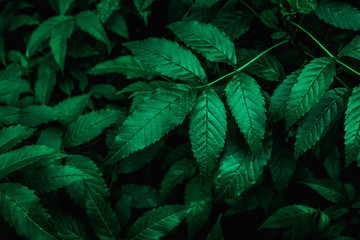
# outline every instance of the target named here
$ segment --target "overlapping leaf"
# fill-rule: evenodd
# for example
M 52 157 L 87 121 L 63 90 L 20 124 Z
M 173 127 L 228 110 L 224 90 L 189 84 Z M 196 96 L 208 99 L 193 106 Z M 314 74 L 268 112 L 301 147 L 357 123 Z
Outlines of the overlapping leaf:
M 54 105 L 54 110 L 61 113 L 61 115 L 59 119 L 62 124 L 67 125 L 75 120 L 75 118 L 79 116 L 83 111 L 85 107 L 89 100 L 90 96 L 89 94 L 82 94 L 84 95 L 80 95 L 72 97 L 67 98 L 64 100 L 60 102 L 55 106 Z
M 354 58 L 358 60 L 360 60 L 360 36 L 356 36 L 353 40 L 339 51 L 339 56 L 345 56 Z
M 291 90 L 290 96 L 287 105 L 287 109 L 285 114 L 286 120 L 286 126 L 289 127 L 291 126 L 311 109 L 319 100 L 332 83 L 335 76 L 335 64 L 333 59 L 328 57 L 321 57 L 313 60 L 305 66 L 297 81 Z
M 348 94 L 347 88 L 335 88 L 325 93 L 319 101 L 305 117 L 299 122 L 299 126 L 297 132 L 295 146 L 295 155 L 297 159 L 300 156 L 313 146 L 319 139 L 325 135 L 330 128 L 332 123 L 337 119 L 341 117 L 340 116 L 345 109 L 346 105 L 346 97 Z
M 233 115 L 251 150 L 255 152 L 261 148 L 264 137 L 266 124 L 266 114 L 265 101 L 260 88 L 256 81 L 251 77 L 244 73 L 239 73 L 230 80 L 225 90 L 226 92 L 227 102 Z
M 51 222 L 58 227 L 58 229 L 62 236 L 63 240 L 75 240 L 73 239 L 84 240 L 89 239 L 89 235 L 87 229 L 85 228 L 85 224 L 78 219 L 76 219 L 70 216 L 60 212 L 58 212 L 55 214 L 52 213 Z
M 175 33 L 177 37 L 187 45 L 201 54 L 210 61 L 219 62 L 224 62 L 232 65 L 236 65 L 236 60 L 235 49 L 234 45 L 226 35 L 216 27 L 210 24 L 203 23 L 193 20 L 189 20 L 187 21 L 183 21 L 172 23 L 168 27 Z
M 207 77 L 198 59 L 188 50 L 181 47 L 178 43 L 162 38 L 149 38 L 145 40 L 129 42 L 124 44 L 135 56 L 161 74 L 168 77 L 185 81 L 196 80 L 202 82 L 207 82 Z
M 360 30 L 360 21 L 359 23 L 360 15 L 360 11 L 348 3 L 342 1 L 334 0 L 318 0 L 318 6 L 315 10 L 315 14 L 321 19 L 327 23 L 339 28 L 357 31 Z
M 142 149 L 159 140 L 168 132 L 183 122 L 185 118 L 191 111 L 195 103 L 195 93 L 194 89 L 184 85 L 177 85 L 173 87 L 165 89 L 159 88 L 154 92 L 148 96 L 145 97 L 142 103 L 140 103 L 132 114 L 123 124 L 119 131 L 119 135 L 117 135 L 111 150 L 107 163 L 110 163 L 118 161 L 134 152 Z
M 1 129 L 0 132 L 0 153 L 3 153 L 9 150 L 16 145 L 30 136 L 34 133 L 35 129 L 24 126 L 18 125 L 13 125 L 15 126 L 11 126 Z
M 215 167 L 217 159 L 224 146 L 225 142 L 227 124 L 226 119 L 226 112 L 225 107 L 221 100 L 213 89 L 209 88 L 206 88 L 197 99 L 197 102 L 190 116 L 190 123 L 189 128 L 190 142 L 192 146 L 192 150 L 197 161 L 200 172 L 204 179 L 210 175 L 211 175 Z

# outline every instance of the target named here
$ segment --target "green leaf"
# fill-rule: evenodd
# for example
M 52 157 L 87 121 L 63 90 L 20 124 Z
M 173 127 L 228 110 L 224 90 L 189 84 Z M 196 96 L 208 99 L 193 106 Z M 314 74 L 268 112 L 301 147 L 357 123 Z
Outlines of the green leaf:
M 226 92 L 227 102 L 233 115 L 251 150 L 255 152 L 261 148 L 264 137 L 266 124 L 266 115 L 265 100 L 257 83 L 252 77 L 244 73 L 240 72 L 232 78 L 227 85 L 225 90 Z
M 19 123 L 22 125 L 25 125 L 31 127 L 35 127 L 45 123 L 58 120 L 61 116 L 61 113 L 55 109 L 55 108 L 44 105 L 32 105 L 24 108 L 23 109 L 24 114 Z
M 58 0 L 58 6 L 60 14 L 61 15 L 65 15 L 66 11 L 67 12 L 71 5 L 74 1 L 75 0 Z
M 41 43 L 51 36 L 51 33 L 54 27 L 60 23 L 67 20 L 72 19 L 72 17 L 68 16 L 58 15 L 60 16 L 55 16 L 47 19 L 38 26 L 31 35 L 30 40 L 29 40 L 26 52 L 26 56 L 29 57 L 32 55 Z
M 40 145 L 44 145 L 59 151 L 61 148 L 63 138 L 63 132 L 61 129 L 53 127 L 47 127 L 40 132 L 40 135 L 36 143 L 36 144 Z
M 40 199 L 35 195 L 33 191 L 22 185 L 17 183 L 0 183 L 0 213 L 10 226 L 14 227 L 18 234 L 26 237 L 31 240 L 50 240 L 61 239 L 59 234 L 54 227 L 49 224 L 46 210 L 40 205 L 39 201 Z
M 272 81 L 282 81 L 284 74 L 284 70 L 282 64 L 274 57 L 268 54 L 265 54 L 260 58 L 246 67 L 244 71 L 248 73 L 259 77 L 265 80 Z M 260 54 L 261 54 L 261 51 L 254 49 L 236 48 L 236 54 L 238 61 L 237 65 L 242 66 L 246 64 Z
M 215 191 L 219 199 L 220 198 L 237 198 L 245 191 L 251 188 L 255 184 L 262 173 L 270 158 L 271 150 L 271 143 L 269 140 L 265 141 L 264 147 L 255 154 L 244 144 L 240 144 L 234 140 L 230 140 L 225 147 L 225 151 L 221 160 L 219 170 Z
M 54 106 L 54 110 L 61 113 L 61 115 L 59 118 L 60 122 L 64 125 L 68 125 L 74 121 L 84 110 L 90 98 L 90 94 L 82 94 L 84 95 L 80 95 L 73 97 L 71 97 L 67 98 L 56 105 Z
M 58 212 L 55 214 L 52 213 L 51 221 L 53 225 L 57 226 L 63 240 L 84 240 L 89 239 L 88 233 L 84 223 L 81 221 L 72 217 L 61 212 Z
M 174 32 L 176 36 L 188 46 L 200 53 L 207 59 L 214 62 L 223 62 L 228 64 L 235 65 L 236 63 L 235 47 L 232 41 L 221 31 L 216 27 L 210 24 L 202 23 L 198 22 L 194 20 L 186 20 L 188 21 L 183 21 L 171 23 L 168 27 Z
M 138 11 L 138 12 L 142 12 L 144 11 L 152 5 L 152 3 L 156 1 L 157 0 L 133 0 L 136 7 Z
M 60 68 L 63 73 L 64 70 L 65 59 L 67 48 L 67 41 L 70 37 L 74 28 L 75 24 L 74 19 L 70 19 L 68 20 L 63 21 L 52 28 L 51 32 L 50 43 L 50 48 L 56 62 Z
M 104 62 L 99 63 L 92 68 L 90 70 L 88 73 L 94 75 L 100 75 L 112 73 L 119 73 L 125 75 L 127 79 L 139 78 L 143 78 L 149 80 L 159 75 L 155 72 L 149 67 L 135 57 L 130 55 L 125 55 L 117 58 L 113 60 L 109 60 Z
M 129 37 L 129 33 L 128 28 L 126 24 L 126 22 L 122 15 L 118 13 L 113 13 L 107 21 L 105 25 L 106 29 L 107 28 L 116 34 L 124 38 L 128 39 Z
M 99 194 L 92 190 L 86 185 L 85 187 L 87 192 L 85 204 L 86 208 L 86 212 L 89 218 L 91 226 L 95 233 L 98 238 L 102 240 L 116 240 L 121 228 L 120 223 L 116 216 L 115 212 L 112 209 L 110 203 L 104 200 Z
M 37 79 L 34 86 L 35 94 L 36 99 L 42 104 L 44 105 L 48 103 L 53 92 L 55 84 L 56 84 L 56 66 L 53 59 L 50 57 L 45 57 L 40 63 L 38 67 L 38 70 Z
M 126 194 L 127 195 L 131 196 L 132 202 L 132 207 L 137 208 L 150 208 L 157 207 L 159 203 L 158 194 L 158 192 L 153 188 L 147 185 L 128 184 L 123 186 L 122 186 L 120 192 L 119 190 L 119 195 L 122 196 Z
M 72 167 L 59 165 L 52 165 L 44 167 L 27 171 L 24 176 L 23 181 L 25 183 L 33 189 L 35 189 L 39 192 L 47 192 L 55 190 L 71 184 L 78 181 L 82 181 L 86 178 L 91 177 L 86 174 L 80 170 Z
M 317 143 L 330 129 L 335 120 L 340 118 L 346 106 L 346 102 L 348 94 L 348 90 L 345 88 L 336 88 L 328 91 L 321 97 L 319 101 L 310 111 L 305 117 L 300 120 L 297 132 L 295 146 L 295 157 L 297 158 L 300 156 Z
M 91 11 L 88 10 L 78 13 L 75 18 L 76 22 L 76 24 L 79 28 L 93 37 L 99 41 L 105 43 L 108 47 L 108 52 L 109 50 L 110 42 L 106 33 L 102 25 L 96 15 L 96 14 Z
M 24 113 L 21 109 L 15 107 L 7 106 L 0 106 L 0 125 L 6 125 L 16 123 L 23 117 Z
M 18 125 L 14 125 L 16 126 L 11 126 L 4 128 L 0 130 L 0 153 L 3 153 L 9 150 L 15 146 L 19 143 L 26 139 L 30 136 L 35 132 L 35 129 L 24 126 Z
M 338 56 L 341 57 L 343 56 L 355 58 L 355 59 L 360 60 L 360 36 L 355 36 L 352 41 L 340 50 Z
M 122 125 L 110 151 L 109 157 L 106 164 L 116 162 L 128 156 L 132 153 L 142 149 L 159 140 L 168 132 L 183 122 L 185 118 L 191 111 L 195 103 L 196 91 L 188 86 L 179 84 L 167 89 L 160 88 L 156 89 L 153 93 L 145 97 L 142 103 L 140 103 L 132 114 Z
M 305 66 L 293 87 L 290 94 L 289 99 L 287 103 L 287 109 L 285 115 L 287 129 L 291 126 L 311 109 L 319 100 L 332 83 L 336 73 L 335 70 L 335 62 L 333 58 L 327 57 L 321 57 L 313 60 Z
M 89 141 L 90 141 L 102 133 L 104 129 L 109 127 L 119 119 L 119 115 L 120 111 L 116 110 L 108 109 L 104 109 L 97 111 L 93 111 L 89 113 L 79 116 L 75 121 L 70 124 L 66 132 L 65 131 L 64 142 L 65 146 L 73 147 L 78 146 Z
M 315 0 L 288 0 L 290 7 L 300 12 L 301 13 L 308 14 L 313 11 L 317 8 L 317 1 Z
M 222 31 L 229 37 L 231 41 L 233 41 L 237 39 L 248 31 L 253 18 L 251 15 L 249 15 L 242 11 L 223 11 L 225 12 L 220 12 L 216 17 L 211 23 L 211 24 L 215 26 Z
M 208 177 L 212 175 L 216 165 L 217 159 L 221 152 L 225 144 L 226 132 L 227 127 L 225 106 L 214 90 L 210 88 L 206 88 L 198 97 L 194 108 L 190 115 L 189 133 L 190 137 L 190 141 L 195 158 L 197 161 L 200 172 L 204 180 Z
M 188 50 L 181 47 L 178 43 L 162 38 L 149 38 L 145 40 L 129 42 L 124 44 L 133 54 L 156 71 L 165 76 L 176 79 L 187 81 L 196 80 L 202 82 L 207 82 L 207 77 L 198 59 Z
M 190 177 L 195 173 L 196 169 L 193 163 L 193 162 L 186 158 L 181 160 L 174 162 L 164 176 L 162 182 L 161 181 L 160 196 L 161 200 L 165 200 L 168 195 L 173 191 L 175 187 L 186 179 Z
M 355 31 L 360 30 L 360 24 L 359 20 L 360 16 L 360 11 L 348 3 L 340 1 L 334 0 L 318 0 L 318 6 L 315 10 L 315 14 L 322 20 L 327 23 L 339 28 L 344 29 L 353 30 Z
M 223 232 L 222 229 L 221 224 L 221 220 L 222 216 L 220 215 L 217 220 L 210 232 L 208 234 L 206 240 L 224 240 Z
M 270 217 L 267 218 L 260 228 L 278 228 L 289 227 L 293 225 L 297 219 L 301 218 L 301 217 L 310 215 L 315 213 L 318 211 L 315 209 L 307 206 L 301 205 L 291 205 L 279 209 L 272 213 Z
M 29 145 L 0 155 L 0 179 L 15 171 L 33 163 L 44 157 L 49 156 L 55 153 L 55 151 L 48 147 L 40 145 Z
M 120 0 L 101 0 L 97 5 L 97 15 L 100 20 L 102 23 L 106 22 L 112 13 L 120 7 Z
M 346 166 L 350 165 L 352 162 L 357 161 L 357 164 L 360 165 L 360 108 L 360 85 L 355 87 L 352 92 L 348 102 L 347 108 L 345 114 L 345 134 L 344 138 L 345 140 L 345 144 Z
M 148 211 L 139 218 L 136 221 L 130 228 L 129 233 L 129 239 L 134 240 L 132 239 L 142 240 L 159 239 L 164 236 L 178 225 L 186 215 L 186 208 L 181 205 L 165 205 L 165 206 L 153 209 Z
M 302 71 L 298 70 L 293 72 L 284 79 L 277 87 L 274 91 L 272 96 L 271 97 L 268 112 L 269 119 L 273 120 L 271 121 L 276 121 L 280 120 L 285 117 L 286 107 L 291 91 L 292 88 L 297 81 L 297 79 Z
M 192 6 L 191 8 L 195 10 L 206 9 L 212 6 L 218 2 L 220 1 L 218 0 L 196 0 Z

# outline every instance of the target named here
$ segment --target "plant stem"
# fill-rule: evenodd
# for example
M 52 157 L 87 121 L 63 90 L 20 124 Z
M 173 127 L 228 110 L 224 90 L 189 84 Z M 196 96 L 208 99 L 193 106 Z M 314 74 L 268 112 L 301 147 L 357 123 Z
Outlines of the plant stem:
M 239 1 L 245 6 L 252 12 L 257 16 L 259 16 L 257 12 L 250 6 L 242 0 Z
M 335 57 L 335 61 L 342 65 L 357 75 L 360 76 L 360 73 L 351 67 L 341 61 L 336 58 Z
M 196 87 L 197 88 L 201 88 L 205 87 L 210 86 L 220 81 L 225 78 L 235 74 L 240 71 L 247 67 L 249 65 L 254 62 L 262 56 L 273 49 L 290 41 L 288 40 L 284 40 L 272 46 L 261 53 L 239 68 L 215 80 L 214 81 L 204 85 Z

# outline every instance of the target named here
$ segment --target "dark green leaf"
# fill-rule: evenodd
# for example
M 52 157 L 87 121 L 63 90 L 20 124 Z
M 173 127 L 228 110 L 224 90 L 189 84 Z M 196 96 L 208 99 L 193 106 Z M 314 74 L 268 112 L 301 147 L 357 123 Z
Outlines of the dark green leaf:
M 35 129 L 30 128 L 25 126 L 17 125 L 13 126 L 10 126 L 6 128 L 1 129 L 0 132 L 0 153 L 3 153 L 9 150 L 15 146 L 19 143 L 26 139 L 34 133 Z

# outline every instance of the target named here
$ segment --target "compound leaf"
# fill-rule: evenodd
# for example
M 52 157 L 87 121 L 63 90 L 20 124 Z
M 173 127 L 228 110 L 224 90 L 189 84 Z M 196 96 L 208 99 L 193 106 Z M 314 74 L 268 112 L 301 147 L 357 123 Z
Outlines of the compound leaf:
M 319 18 L 327 23 L 339 28 L 357 31 L 360 30 L 360 21 L 359 23 L 360 15 L 360 11 L 348 3 L 340 1 L 334 0 L 318 0 L 318 6 L 315 10 L 315 13 Z
M 252 77 L 244 73 L 240 72 L 232 78 L 227 85 L 225 90 L 226 92 L 227 102 L 234 117 L 239 127 L 252 151 L 256 152 L 262 145 L 262 141 L 264 138 L 266 123 L 266 115 L 265 100 L 257 83 Z
M 49 224 L 46 210 L 40 205 L 39 201 L 40 199 L 35 195 L 33 190 L 28 189 L 27 187 L 17 183 L 0 183 L 0 213 L 7 222 L 13 227 L 14 227 L 18 234 L 25 236 L 31 240 L 53 240 L 60 239 L 60 234 L 56 231 L 54 227 Z
M 130 228 L 129 233 L 129 239 L 134 240 L 134 239 L 141 240 L 159 239 L 159 238 L 164 236 L 168 232 L 175 228 L 182 220 L 186 214 L 186 207 L 179 205 L 166 205 L 148 211 L 139 218 L 136 221 Z
M 167 89 L 161 88 L 156 89 L 153 93 L 147 95 L 134 111 L 122 125 L 110 151 L 110 157 L 107 161 L 107 164 L 118 161 L 128 156 L 134 152 L 142 149 L 159 140 L 168 132 L 183 122 L 185 118 L 191 111 L 195 103 L 196 91 L 188 86 L 179 84 Z
M 203 82 L 207 82 L 207 76 L 199 61 L 191 52 L 192 51 L 182 48 L 178 43 L 162 38 L 149 38 L 144 40 L 129 42 L 124 44 L 135 56 L 161 74 L 168 77 L 185 81 L 196 80 Z
M 109 127 L 118 120 L 120 111 L 116 110 L 108 109 L 102 109 L 104 110 L 95 111 L 82 115 L 69 125 L 64 137 L 64 144 L 71 147 L 80 145 L 93 139 L 102 133 L 104 129 Z
M 170 24 L 169 27 L 175 34 L 180 40 L 193 49 L 200 53 L 207 59 L 214 62 L 224 62 L 235 66 L 236 62 L 235 47 L 232 41 L 221 31 L 216 27 L 210 24 L 202 23 L 195 20 L 187 20 L 185 21 L 175 22 Z
M 313 60 L 305 66 L 293 87 L 290 94 L 285 115 L 287 129 L 291 126 L 311 109 L 319 100 L 332 83 L 335 76 L 335 63 L 333 59 L 329 57 L 321 57 Z
M 198 97 L 194 108 L 190 115 L 190 122 L 189 127 L 190 141 L 195 158 L 197 161 L 199 169 L 203 179 L 205 179 L 212 174 L 216 164 L 217 159 L 225 144 L 226 131 L 227 127 L 225 106 L 214 90 L 210 88 L 206 88 Z

